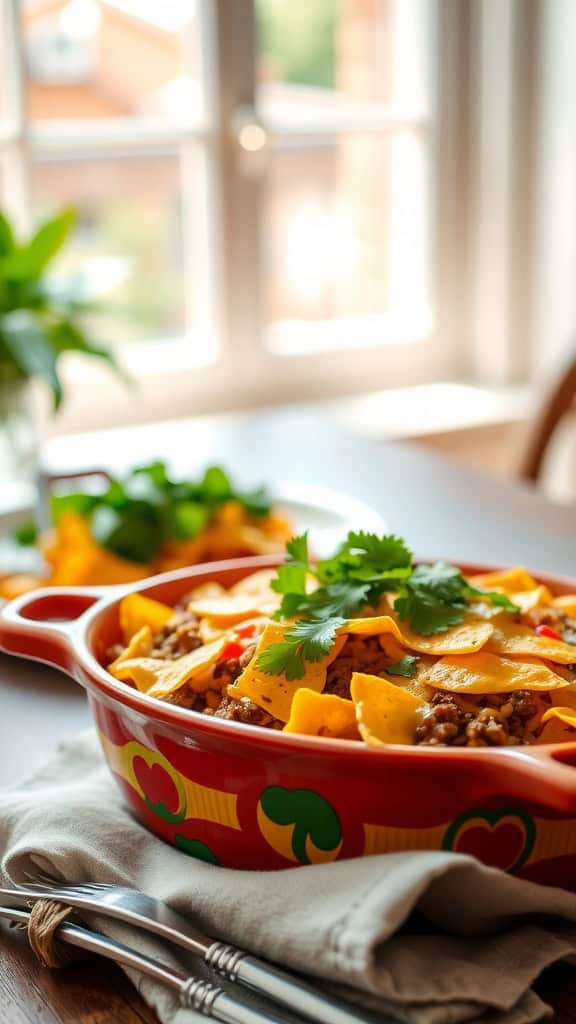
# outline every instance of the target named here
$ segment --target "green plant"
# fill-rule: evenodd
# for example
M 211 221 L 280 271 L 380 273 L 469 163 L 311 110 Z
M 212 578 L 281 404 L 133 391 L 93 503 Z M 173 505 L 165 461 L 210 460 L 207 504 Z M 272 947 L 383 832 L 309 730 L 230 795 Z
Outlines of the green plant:
M 61 405 L 63 390 L 58 370 L 59 359 L 65 351 L 74 351 L 105 360 L 116 367 L 112 354 L 104 347 L 96 344 L 91 340 L 83 326 L 83 316 L 94 309 L 71 285 L 56 283 L 49 271 L 49 266 L 68 238 L 76 220 L 75 212 L 69 208 L 43 224 L 26 243 L 18 240 L 7 216 L 0 209 L 0 380 L 14 383 L 37 377 L 43 378 L 51 389 L 55 410 Z

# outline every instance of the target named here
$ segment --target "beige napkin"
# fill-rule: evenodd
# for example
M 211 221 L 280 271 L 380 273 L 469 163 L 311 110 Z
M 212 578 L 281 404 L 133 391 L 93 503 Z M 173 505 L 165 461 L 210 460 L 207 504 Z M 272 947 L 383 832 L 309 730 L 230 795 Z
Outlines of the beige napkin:
M 50 764 L 26 782 L 0 794 L 0 843 L 2 884 L 24 882 L 26 873 L 39 871 L 64 880 L 94 880 L 136 885 L 193 918 L 209 935 L 234 942 L 281 965 L 319 976 L 333 990 L 375 1011 L 374 1021 L 397 1020 L 418 1024 L 445 1024 L 478 1019 L 485 1024 L 526 1024 L 548 1018 L 550 1012 L 530 987 L 545 966 L 576 953 L 576 895 L 512 878 L 462 855 L 434 852 L 396 854 L 268 873 L 239 872 L 212 866 L 192 858 L 154 838 L 130 817 L 106 768 L 93 732 L 61 746 Z M 130 975 L 165 1024 L 187 1024 L 206 1019 L 178 1008 L 176 1000 L 159 986 Z M 99 917 L 98 929 L 171 962 L 172 954 L 152 939 Z

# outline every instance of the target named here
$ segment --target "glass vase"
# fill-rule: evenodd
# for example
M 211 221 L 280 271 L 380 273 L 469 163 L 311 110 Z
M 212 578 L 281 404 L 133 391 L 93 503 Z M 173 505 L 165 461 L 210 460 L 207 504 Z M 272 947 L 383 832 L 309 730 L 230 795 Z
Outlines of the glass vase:
M 0 513 L 13 511 L 34 505 L 39 459 L 39 434 L 33 389 L 27 381 L 0 379 Z

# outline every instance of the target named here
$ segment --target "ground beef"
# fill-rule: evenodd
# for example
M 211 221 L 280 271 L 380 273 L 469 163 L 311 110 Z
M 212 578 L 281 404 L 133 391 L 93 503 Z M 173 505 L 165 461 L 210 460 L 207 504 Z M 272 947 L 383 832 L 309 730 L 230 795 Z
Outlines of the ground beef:
M 571 644 L 576 645 L 576 620 L 570 620 L 570 625 L 565 627 L 562 631 L 561 635 L 564 642 Z
M 202 646 L 202 640 L 199 633 L 199 622 L 195 615 L 182 610 L 176 612 L 163 629 L 154 635 L 151 656 L 167 660 L 173 660 Z
M 502 746 L 522 744 L 529 741 L 526 724 L 538 713 L 537 701 L 533 694 L 523 689 L 513 693 L 482 696 L 482 705 L 449 693 L 438 692 L 432 697 L 424 714 L 416 729 L 415 742 L 422 745 L 482 746 Z
M 239 665 L 241 670 L 245 669 L 251 661 L 255 653 L 257 646 L 257 642 L 255 641 L 246 646 L 244 653 L 240 656 L 239 661 Z
M 214 717 L 271 728 L 281 729 L 284 725 L 247 697 L 241 697 L 237 700 L 227 696 L 223 696 L 217 709 L 213 711 Z
M 213 678 L 218 687 L 223 689 L 227 686 L 234 682 L 241 672 L 240 661 L 239 657 L 233 657 L 216 662 L 213 669 Z
M 546 625 L 553 629 L 561 637 L 564 642 L 576 645 L 576 619 L 569 616 L 559 608 L 546 608 L 540 607 L 527 612 L 523 618 L 524 623 L 534 628 L 540 625 Z
M 213 709 L 217 707 L 221 699 L 220 691 L 210 690 L 198 693 L 187 685 L 184 685 L 164 699 L 167 703 L 193 710 L 199 712 L 205 712 L 209 707 Z
M 340 654 L 328 668 L 324 692 L 336 695 L 344 699 L 350 699 L 350 686 L 352 674 L 356 671 L 374 675 L 384 675 L 385 668 L 390 662 L 390 658 L 382 648 L 377 637 L 361 638 L 351 636 L 346 642 Z

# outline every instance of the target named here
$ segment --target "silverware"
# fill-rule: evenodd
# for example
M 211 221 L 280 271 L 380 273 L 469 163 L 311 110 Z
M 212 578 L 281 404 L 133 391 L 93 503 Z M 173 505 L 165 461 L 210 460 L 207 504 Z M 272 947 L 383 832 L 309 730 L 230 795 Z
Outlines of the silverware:
M 101 955 L 124 966 L 133 968 L 176 991 L 183 1007 L 193 1009 L 207 1016 L 229 1024 L 282 1024 L 282 1020 L 276 1016 L 258 1011 L 229 995 L 219 988 L 201 979 L 179 973 L 156 962 L 126 945 L 80 926 L 66 923 L 59 926 L 56 933 L 58 938 L 73 946 Z M 9 907 L 0 906 L 0 917 L 27 925 L 31 911 Z
M 230 981 L 242 984 L 292 1011 L 321 1024 L 365 1024 L 365 1017 L 344 1006 L 306 982 L 232 945 L 214 941 L 196 928 L 185 918 L 168 907 L 161 901 L 138 890 L 127 887 L 95 883 L 68 885 L 45 884 L 31 881 L 26 887 L 15 890 L 0 888 L 0 898 L 26 900 L 49 899 L 119 919 L 158 935 L 201 958 L 205 964 Z

